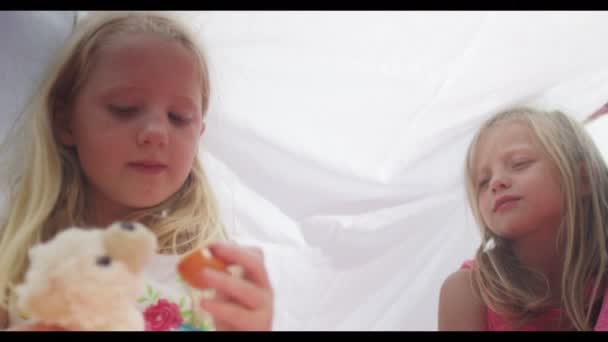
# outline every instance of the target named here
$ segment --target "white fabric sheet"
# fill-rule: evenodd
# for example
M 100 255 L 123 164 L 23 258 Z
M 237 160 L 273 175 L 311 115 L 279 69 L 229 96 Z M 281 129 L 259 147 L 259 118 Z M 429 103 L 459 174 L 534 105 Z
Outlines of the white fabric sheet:
M 477 126 L 491 113 L 515 104 L 529 103 L 551 109 L 563 109 L 581 120 L 608 100 L 608 12 L 239 12 L 227 12 L 180 12 L 194 27 L 207 51 L 212 74 L 212 101 L 201 154 L 220 202 L 227 227 L 243 243 L 263 247 L 276 296 L 275 330 L 435 330 L 439 289 L 444 278 L 472 255 L 479 237 L 467 207 L 461 178 L 465 149 Z M 35 71 L 36 63 L 22 59 L 17 50 L 2 48 L 2 59 Z M 2 94 L 13 90 L 11 77 L 31 82 L 16 74 L 2 80 Z M 41 36 L 25 43 L 41 49 L 46 40 Z M 10 95 L 1 101 L 14 101 Z
M 186 14 L 196 26 L 207 49 L 213 75 L 214 91 L 205 142 L 208 167 L 215 167 L 212 183 L 224 187 L 227 223 L 247 242 L 264 246 L 277 296 L 276 330 L 435 330 L 439 289 L 444 278 L 473 253 L 479 239 L 465 201 L 462 178 L 464 152 L 476 127 L 490 114 L 508 106 L 527 103 L 550 109 L 561 109 L 581 119 L 608 101 L 608 49 L 603 42 L 608 33 L 608 13 L 576 12 L 207 12 Z
M 3 178 L 8 170 L 3 167 L 11 155 L 21 151 L 10 141 L 7 133 L 15 128 L 21 121 L 21 114 L 31 95 L 41 82 L 48 64 L 71 31 L 76 19 L 76 11 L 48 11 L 44 12 L 28 11 L 0 11 L 0 174 Z M 0 181 L 0 212 L 2 212 L 6 199 L 6 193 L 3 186 L 5 182 Z

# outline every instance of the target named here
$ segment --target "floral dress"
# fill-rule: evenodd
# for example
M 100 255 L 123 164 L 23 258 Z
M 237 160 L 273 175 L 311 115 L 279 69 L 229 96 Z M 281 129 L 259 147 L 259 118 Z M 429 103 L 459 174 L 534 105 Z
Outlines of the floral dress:
M 144 288 L 137 298 L 138 306 L 143 313 L 146 331 L 208 331 L 214 329 L 211 317 L 203 311 L 194 306 L 193 303 L 198 303 L 203 293 L 193 290 L 181 279 L 176 271 L 176 266 L 179 256 L 156 255 L 144 273 Z

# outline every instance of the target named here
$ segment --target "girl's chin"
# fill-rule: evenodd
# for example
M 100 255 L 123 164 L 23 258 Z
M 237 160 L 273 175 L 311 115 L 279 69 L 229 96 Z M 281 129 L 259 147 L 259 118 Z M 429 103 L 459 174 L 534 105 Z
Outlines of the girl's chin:
M 149 209 L 157 206 L 167 200 L 171 196 L 156 196 L 152 197 L 140 198 L 134 199 L 126 205 L 135 211 Z

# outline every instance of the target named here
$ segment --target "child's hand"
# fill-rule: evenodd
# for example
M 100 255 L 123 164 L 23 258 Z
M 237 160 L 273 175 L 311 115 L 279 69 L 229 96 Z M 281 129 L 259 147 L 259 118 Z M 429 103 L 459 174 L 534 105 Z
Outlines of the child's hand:
M 211 268 L 206 268 L 199 274 L 201 282 L 207 283 L 209 288 L 215 288 L 217 295 L 212 299 L 203 299 L 200 304 L 202 308 L 213 316 L 216 329 L 221 330 L 271 330 L 272 326 L 274 297 L 272 289 L 264 265 L 262 252 L 256 248 L 247 248 L 217 243 L 207 246 L 214 257 L 229 265 L 234 264 L 241 266 L 243 270 L 243 277 L 236 277 L 224 272 L 217 271 Z

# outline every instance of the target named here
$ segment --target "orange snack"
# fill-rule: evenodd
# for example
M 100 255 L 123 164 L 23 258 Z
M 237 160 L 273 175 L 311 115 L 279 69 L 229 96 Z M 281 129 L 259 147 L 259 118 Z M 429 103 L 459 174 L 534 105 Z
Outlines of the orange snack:
M 204 289 L 208 286 L 196 275 L 206 267 L 209 267 L 216 270 L 227 272 L 227 265 L 218 259 L 214 258 L 207 250 L 202 250 L 198 249 L 182 258 L 177 267 L 179 273 L 184 280 L 192 287 Z

